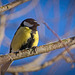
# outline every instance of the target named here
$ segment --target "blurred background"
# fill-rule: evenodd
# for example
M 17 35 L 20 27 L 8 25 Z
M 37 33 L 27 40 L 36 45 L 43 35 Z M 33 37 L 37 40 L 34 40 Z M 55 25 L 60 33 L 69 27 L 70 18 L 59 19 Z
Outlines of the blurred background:
M 2 13 L 0 13 L 0 55 L 8 54 L 9 53 L 10 45 L 12 39 L 14 35 L 14 34 L 21 23 L 22 21 L 28 18 L 32 18 L 36 20 L 37 20 L 40 25 L 38 28 L 40 38 L 38 46 L 46 44 L 50 42 L 53 42 L 58 40 L 56 36 L 50 31 L 47 28 L 43 23 L 42 25 L 42 21 L 44 21 L 48 24 L 50 28 L 58 34 L 61 39 L 69 38 L 70 37 L 75 36 L 75 0 L 31 0 L 29 1 L 24 3 L 14 8 L 9 10 Z M 61 60 L 56 62 L 49 66 L 43 69 L 37 71 L 25 73 L 24 75 L 75 75 L 75 68 L 72 68 L 72 65 L 69 63 L 65 62 L 65 60 L 61 59 Z M 21 65 L 30 63 L 36 60 L 41 57 L 42 60 L 40 60 L 36 63 L 39 65 L 50 60 L 54 57 L 61 53 L 62 51 L 63 53 L 64 48 L 61 49 L 57 50 L 56 50 L 49 53 L 43 56 L 42 55 L 38 55 L 22 59 L 14 61 L 12 65 L 13 66 L 21 66 Z M 16 0 L 0 0 L 0 6 L 2 6 L 12 2 Z M 74 54 L 75 53 L 74 49 L 70 51 Z M 4 75 L 12 75 L 11 73 L 7 73 Z M 19 75 L 23 75 L 23 73 L 19 73 Z M 69 56 L 68 53 L 67 55 Z

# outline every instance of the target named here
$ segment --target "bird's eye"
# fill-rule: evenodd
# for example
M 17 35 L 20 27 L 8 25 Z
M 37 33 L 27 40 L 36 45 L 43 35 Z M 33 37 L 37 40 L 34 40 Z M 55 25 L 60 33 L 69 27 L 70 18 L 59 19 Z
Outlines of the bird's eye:
M 24 26 L 30 27 L 34 26 L 33 25 L 29 23 L 24 21 L 23 25 L 24 23 Z

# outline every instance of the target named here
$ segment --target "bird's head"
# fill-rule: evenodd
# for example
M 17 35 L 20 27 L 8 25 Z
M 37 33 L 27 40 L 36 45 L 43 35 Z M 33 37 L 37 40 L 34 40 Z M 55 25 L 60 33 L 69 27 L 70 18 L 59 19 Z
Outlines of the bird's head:
M 36 20 L 32 19 L 33 18 L 29 18 L 25 20 L 21 23 L 21 26 L 26 27 L 28 27 L 33 30 L 37 30 L 37 26 L 39 26 L 39 25 Z

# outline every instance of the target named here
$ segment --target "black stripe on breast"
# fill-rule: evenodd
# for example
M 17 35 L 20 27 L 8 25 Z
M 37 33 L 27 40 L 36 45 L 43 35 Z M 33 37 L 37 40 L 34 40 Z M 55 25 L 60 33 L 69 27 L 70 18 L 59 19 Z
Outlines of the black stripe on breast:
M 9 53 L 13 52 L 12 51 L 12 47 L 10 45 L 10 52 Z
M 31 35 L 31 39 L 30 37 L 27 41 L 27 43 L 25 43 L 21 46 L 20 50 L 26 49 L 26 48 L 30 49 L 32 47 L 33 43 L 35 40 L 34 41 L 34 36 L 32 32 Z

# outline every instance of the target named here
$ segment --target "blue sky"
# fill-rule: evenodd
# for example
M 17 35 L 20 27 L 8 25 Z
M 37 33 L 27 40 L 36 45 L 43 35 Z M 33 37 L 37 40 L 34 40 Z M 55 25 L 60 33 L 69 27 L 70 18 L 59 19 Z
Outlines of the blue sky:
M 42 22 L 40 21 L 44 20 L 47 24 L 48 22 L 49 28 L 50 26 L 52 30 L 53 30 L 58 34 L 60 38 L 67 38 L 75 35 L 75 0 L 37 0 L 37 4 L 35 1 L 35 3 L 31 3 L 31 1 L 24 3 L 16 7 L 10 11 L 7 11 L 2 14 L 7 14 L 7 19 L 9 16 L 9 18 L 6 23 L 5 33 L 5 37 L 6 36 L 10 39 L 9 42 L 10 43 L 13 37 L 15 32 L 16 32 L 16 30 L 24 19 L 29 18 L 33 18 L 37 20 L 40 24 L 40 27 L 38 27 L 38 31 L 39 31 L 40 38 L 38 46 L 45 44 L 51 41 L 52 42 L 56 40 L 58 40 L 52 32 L 48 30 L 46 26 L 42 24 Z M 40 70 L 35 72 L 29 72 L 29 75 L 39 75 L 37 74 L 42 75 L 48 75 L 50 72 L 50 70 L 52 75 L 52 71 L 54 72 L 54 75 L 74 75 L 75 73 L 75 69 L 73 69 L 71 68 L 71 64 L 69 63 L 67 63 L 63 60 L 60 61 L 50 66 L 45 68 L 45 69 Z M 15 61 L 14 62 L 12 65 L 18 65 L 30 62 L 37 58 L 40 55 L 35 55 L 37 56 L 30 57 Z M 9 53 L 9 46 L 10 48 L 9 44 L 7 48 L 5 45 L 8 44 L 6 42 L 4 39 L 1 46 L 0 49 L 0 54 L 4 54 Z M 50 56 L 46 58 L 46 60 L 50 60 L 50 59 L 64 50 L 65 49 L 61 49 L 58 51 L 53 51 L 51 55 L 48 55 Z M 8 4 L 11 1 L 9 0 L 0 0 L 2 1 L 2 5 Z M 17 14 L 13 14 L 14 13 L 19 12 L 17 11 L 22 11 L 21 13 Z M 56 67 L 53 65 L 57 64 Z M 54 69 L 53 70 L 51 68 L 54 67 Z M 29 7 L 27 6 L 32 5 Z M 24 9 L 23 12 L 22 9 L 23 9 Z M 3 44 L 4 42 L 6 43 L 4 44 Z M 15 0 L 11 0 L 13 1 Z M 8 75 L 7 73 L 6 75 Z M 20 75 L 22 75 L 21 73 Z M 35 4 L 37 5 L 34 5 Z M 11 14 L 12 12 L 12 15 Z

